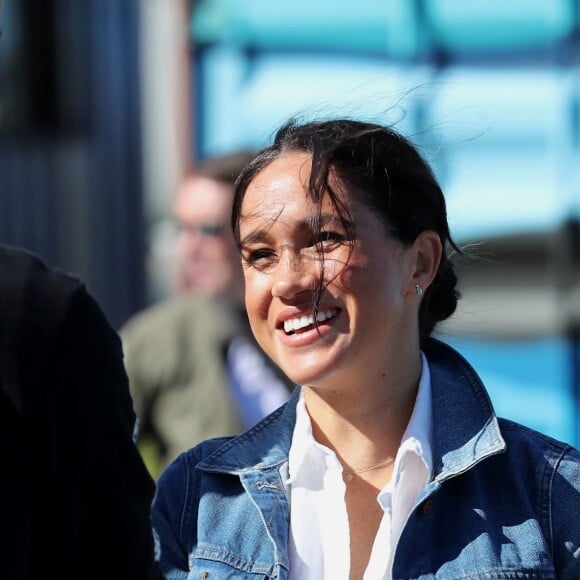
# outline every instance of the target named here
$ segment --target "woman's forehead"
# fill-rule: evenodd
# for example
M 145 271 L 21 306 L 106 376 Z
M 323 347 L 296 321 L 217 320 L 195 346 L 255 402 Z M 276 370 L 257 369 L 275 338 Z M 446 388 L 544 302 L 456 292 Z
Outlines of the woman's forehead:
M 357 195 L 338 180 L 331 170 L 329 181 L 335 200 L 342 209 L 338 211 L 336 205 L 328 192 L 323 193 L 320 204 L 312 198 L 309 192 L 309 186 L 312 158 L 310 154 L 305 152 L 293 152 L 278 157 L 256 175 L 246 189 L 240 212 L 240 225 L 245 224 L 247 228 L 262 227 L 266 224 L 282 223 L 289 226 L 302 228 L 320 226 L 344 225 L 348 222 L 361 226 L 374 224 L 377 216 L 367 215 L 375 213 L 365 204 L 364 197 Z
M 254 176 L 246 189 L 242 204 L 242 214 L 258 214 L 262 213 L 271 217 L 279 215 L 290 207 L 297 204 L 313 204 L 308 193 L 311 164 L 309 155 L 300 153 L 284 155 L 274 160 Z
M 297 189 L 307 191 L 312 165 L 312 160 L 311 155 L 305 152 L 293 152 L 291 153 L 283 154 L 273 160 L 256 174 L 249 184 L 246 192 L 260 190 L 272 191 L 281 190 L 285 192 L 289 186 Z
M 272 204 L 291 198 L 304 199 L 311 199 L 309 191 L 312 166 L 312 157 L 310 153 L 299 151 L 286 153 L 279 156 L 258 172 L 249 183 L 244 193 L 243 204 L 251 197 L 251 202 L 267 203 Z M 328 175 L 328 183 L 332 188 L 335 196 L 341 199 L 343 203 L 348 203 L 349 197 L 344 190 L 344 186 L 336 176 L 331 166 Z M 322 198 L 330 203 L 328 195 L 322 192 Z

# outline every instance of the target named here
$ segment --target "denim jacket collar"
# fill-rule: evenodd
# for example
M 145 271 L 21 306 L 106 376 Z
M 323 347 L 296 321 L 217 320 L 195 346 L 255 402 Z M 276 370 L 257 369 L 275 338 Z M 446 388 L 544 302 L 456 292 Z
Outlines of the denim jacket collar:
M 292 438 L 293 428 L 296 416 L 296 406 L 300 393 L 300 387 L 296 386 L 287 403 L 282 406 L 252 428 L 240 435 L 229 440 L 198 464 L 197 468 L 209 471 L 241 475 L 249 470 L 265 471 L 271 469 L 277 469 L 287 461 Z
M 498 421 L 487 393 L 480 379 L 468 362 L 456 351 L 447 345 L 434 339 L 429 339 L 423 348 L 430 365 L 432 390 L 433 436 L 433 467 L 435 480 L 441 482 L 467 470 L 488 456 L 505 451 L 506 445 L 499 428 Z
M 434 480 L 438 483 L 465 471 L 488 456 L 505 451 L 505 446 L 491 402 L 478 376 L 466 360 L 452 348 L 431 337 L 425 342 L 423 350 L 428 360 L 431 374 L 433 426 L 433 460 Z M 287 462 L 296 414 L 296 405 L 299 395 L 299 387 L 297 387 L 286 404 L 250 430 L 228 441 L 198 464 L 198 469 L 239 475 L 243 479 L 250 471 L 264 475 L 270 473 L 274 478 L 280 471 L 287 476 Z

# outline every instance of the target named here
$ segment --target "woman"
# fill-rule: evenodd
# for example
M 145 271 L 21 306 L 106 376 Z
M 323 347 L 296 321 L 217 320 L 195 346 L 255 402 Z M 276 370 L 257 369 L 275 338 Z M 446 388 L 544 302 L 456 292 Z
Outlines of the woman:
M 496 418 L 484 388 L 474 370 L 451 348 L 429 337 L 437 323 L 454 313 L 458 296 L 450 252 L 458 250 L 449 234 L 444 197 L 428 165 L 406 139 L 387 127 L 348 120 L 333 120 L 281 127 L 272 146 L 262 151 L 238 178 L 231 223 L 240 248 L 246 284 L 246 304 L 253 332 L 264 350 L 298 386 L 289 402 L 242 436 L 203 442 L 178 458 L 160 478 L 153 511 L 154 525 L 162 543 L 161 562 L 168 578 L 386 579 L 390 578 L 580 578 L 580 454 L 575 449 L 516 424 Z

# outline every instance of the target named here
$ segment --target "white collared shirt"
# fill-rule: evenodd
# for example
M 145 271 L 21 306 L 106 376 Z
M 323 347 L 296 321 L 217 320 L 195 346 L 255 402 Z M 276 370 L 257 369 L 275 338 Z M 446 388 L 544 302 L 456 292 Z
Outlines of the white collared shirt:
M 291 487 L 290 543 L 289 548 L 290 567 L 289 580 L 348 580 L 350 567 L 350 540 L 345 498 L 346 487 L 342 475 L 342 467 L 334 452 L 314 439 L 302 391 L 297 407 L 297 415 L 289 457 L 289 483 Z M 387 580 L 391 578 L 392 559 L 393 551 L 416 498 L 432 477 L 431 434 L 431 394 L 430 375 L 427 360 L 422 353 L 422 371 L 415 406 L 397 453 L 391 481 L 378 493 L 377 500 L 384 512 L 363 580 Z

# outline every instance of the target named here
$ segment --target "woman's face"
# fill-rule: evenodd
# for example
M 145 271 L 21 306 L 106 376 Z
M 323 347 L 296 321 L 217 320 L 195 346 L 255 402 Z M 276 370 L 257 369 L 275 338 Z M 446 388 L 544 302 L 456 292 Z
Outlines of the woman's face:
M 417 304 L 414 279 L 414 252 L 388 236 L 379 219 L 365 206 L 344 194 L 357 232 L 353 248 L 346 243 L 346 233 L 329 200 L 325 199 L 322 208 L 321 235 L 317 236 L 312 225 L 318 209 L 306 193 L 312 157 L 305 153 L 292 153 L 278 158 L 256 175 L 247 188 L 242 206 L 240 228 L 243 267 L 246 286 L 246 305 L 252 329 L 260 345 L 293 381 L 302 385 L 337 387 L 376 372 L 378 377 L 388 371 L 390 362 L 397 360 L 397 351 L 417 333 Z M 325 290 L 320 301 L 318 330 L 313 323 L 313 300 L 323 271 Z

